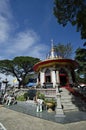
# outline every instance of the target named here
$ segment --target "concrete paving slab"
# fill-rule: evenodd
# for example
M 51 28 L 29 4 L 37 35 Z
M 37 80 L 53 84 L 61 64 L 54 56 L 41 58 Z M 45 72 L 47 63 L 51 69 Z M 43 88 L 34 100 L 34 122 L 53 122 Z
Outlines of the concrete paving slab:
M 86 121 L 82 121 L 71 123 L 66 124 L 62 124 L 46 120 L 32 116 L 22 113 L 12 110 L 11 110 L 7 108 L 1 107 L 0 110 L 0 121 L 4 126 L 7 130 L 86 130 Z
M 63 129 L 61 130 L 66 130 L 64 125 L 57 123 L 59 124 L 49 121 L 38 118 L 28 115 L 18 112 L 2 107 L 1 109 L 0 107 L 0 122 L 4 125 L 7 130 L 49 130 L 47 129 L 52 130 L 58 130 Z
M 38 113 L 36 111 L 36 105 L 32 105 L 26 102 L 18 102 L 18 104 L 10 106 L 5 106 L 6 108 L 17 111 L 18 112 L 19 112 L 29 115 L 43 119 L 50 121 L 51 121 L 64 124 L 69 123 L 82 121 L 86 121 L 86 112 L 80 111 L 69 112 L 65 112 L 65 117 L 57 117 L 55 116 L 55 112 L 49 113 L 48 114 L 47 110 L 42 111 L 44 112 Z
M 8 130 L 2 125 L 4 124 L 0 123 L 0 130 Z

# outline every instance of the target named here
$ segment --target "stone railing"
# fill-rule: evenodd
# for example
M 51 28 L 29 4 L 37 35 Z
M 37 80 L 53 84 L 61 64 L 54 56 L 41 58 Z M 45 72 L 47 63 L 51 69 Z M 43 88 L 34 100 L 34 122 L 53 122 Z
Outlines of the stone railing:
M 48 89 L 41 88 L 37 88 L 37 91 L 45 95 L 45 97 L 53 98 L 56 97 L 56 88 L 46 88 Z
M 46 97 L 49 98 L 47 97 L 51 98 L 55 98 L 56 96 L 56 88 L 46 88 L 48 89 L 42 88 L 36 88 L 37 92 L 39 92 L 45 95 L 45 97 Z M 30 88 L 27 89 L 26 87 L 26 89 L 24 88 L 25 89 L 21 88 L 23 89 L 19 90 L 19 92 L 15 92 L 18 94 L 27 92 L 29 89 L 32 89 Z

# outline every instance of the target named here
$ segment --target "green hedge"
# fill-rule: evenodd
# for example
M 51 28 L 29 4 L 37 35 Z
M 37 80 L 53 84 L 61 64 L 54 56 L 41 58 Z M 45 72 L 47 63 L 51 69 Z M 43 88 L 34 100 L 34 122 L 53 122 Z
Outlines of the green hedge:
M 20 101 L 26 101 L 28 98 L 28 93 L 27 92 L 22 95 L 17 96 L 17 100 Z

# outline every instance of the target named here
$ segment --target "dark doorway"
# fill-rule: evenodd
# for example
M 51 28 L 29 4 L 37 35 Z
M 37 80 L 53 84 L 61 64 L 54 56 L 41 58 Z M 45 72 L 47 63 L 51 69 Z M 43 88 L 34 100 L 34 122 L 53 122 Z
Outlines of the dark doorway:
M 48 83 L 46 82 L 50 83 L 51 81 L 51 73 L 49 69 L 48 68 L 45 72 L 45 82 Z
M 65 86 L 67 83 L 67 76 L 65 75 L 61 75 L 60 73 L 60 84 L 61 86 Z
M 61 68 L 59 72 L 60 80 L 60 84 L 61 86 L 65 86 L 67 83 L 67 71 L 66 73 L 65 69 Z

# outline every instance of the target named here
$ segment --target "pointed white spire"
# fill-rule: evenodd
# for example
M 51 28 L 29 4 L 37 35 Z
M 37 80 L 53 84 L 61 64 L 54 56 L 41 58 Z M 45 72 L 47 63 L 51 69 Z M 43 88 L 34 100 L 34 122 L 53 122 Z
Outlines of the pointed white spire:
M 54 48 L 53 39 L 51 39 L 51 56 L 50 56 L 52 59 L 55 58 L 54 53 Z
M 57 55 L 56 51 L 55 50 L 53 39 L 51 39 L 51 49 L 46 58 L 49 59 L 62 59 L 62 57 Z
M 54 48 L 53 39 L 51 39 L 51 47 Z

